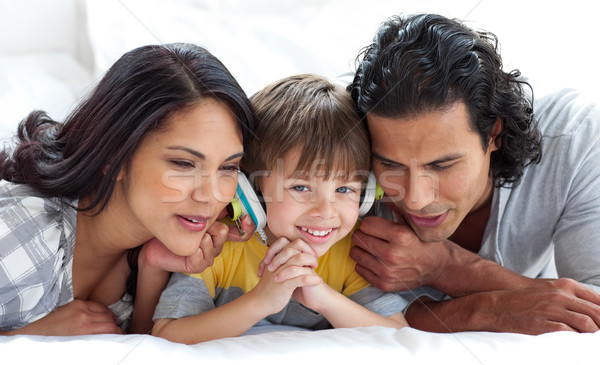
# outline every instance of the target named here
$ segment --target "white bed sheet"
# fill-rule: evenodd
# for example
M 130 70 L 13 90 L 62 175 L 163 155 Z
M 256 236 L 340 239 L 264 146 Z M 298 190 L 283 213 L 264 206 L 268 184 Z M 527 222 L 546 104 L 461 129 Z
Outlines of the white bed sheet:
M 597 351 L 600 340 L 600 332 L 593 334 L 581 334 L 566 332 L 558 332 L 535 336 L 505 333 L 469 332 L 450 334 L 434 334 L 407 328 L 399 330 L 380 327 L 339 329 L 310 332 L 301 331 L 279 332 L 216 340 L 194 345 L 181 345 L 147 335 L 105 335 L 66 337 L 20 336 L 0 338 L 0 352 L 2 359 L 14 359 L 12 363 L 29 364 L 147 364 L 228 364 L 232 363 L 253 364 L 374 364 L 461 364 L 465 365 L 520 364 L 594 364 L 599 362 Z

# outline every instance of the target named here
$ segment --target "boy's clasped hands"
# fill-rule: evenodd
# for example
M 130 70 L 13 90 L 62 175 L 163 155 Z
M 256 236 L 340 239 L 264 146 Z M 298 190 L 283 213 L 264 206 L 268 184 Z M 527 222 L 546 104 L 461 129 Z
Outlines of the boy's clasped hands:
M 315 252 L 307 243 L 300 239 L 296 239 L 290 242 L 287 238 L 282 237 L 271 243 L 266 254 L 259 266 L 258 275 L 262 278 L 254 290 L 259 291 L 265 295 L 265 302 L 273 305 L 273 313 L 278 312 L 284 308 L 292 297 L 305 306 L 319 312 L 318 303 L 324 299 L 326 285 L 322 285 L 324 280 L 314 271 L 318 264 L 318 260 Z

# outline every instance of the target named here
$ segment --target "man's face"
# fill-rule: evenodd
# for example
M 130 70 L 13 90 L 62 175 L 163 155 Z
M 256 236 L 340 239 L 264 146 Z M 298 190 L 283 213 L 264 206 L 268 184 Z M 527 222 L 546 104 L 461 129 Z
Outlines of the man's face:
M 397 220 L 404 219 L 421 239 L 426 242 L 437 241 L 449 238 L 456 230 L 467 214 L 475 211 L 485 203 L 492 193 L 493 181 L 489 176 L 490 154 L 496 149 L 492 137 L 485 152 L 479 134 L 470 127 L 468 112 L 464 103 L 458 102 L 450 108 L 439 111 L 428 112 L 413 118 L 385 118 L 371 114 L 367 115 L 369 129 L 372 141 L 373 169 L 381 186 L 392 202 L 388 204 L 391 208 Z

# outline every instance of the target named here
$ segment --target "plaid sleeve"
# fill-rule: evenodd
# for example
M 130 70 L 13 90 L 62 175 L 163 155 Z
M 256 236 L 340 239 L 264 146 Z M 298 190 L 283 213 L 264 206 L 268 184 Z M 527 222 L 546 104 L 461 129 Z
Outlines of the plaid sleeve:
M 62 290 L 65 283 L 72 284 L 69 273 L 70 267 L 69 257 L 72 253 L 67 244 L 60 205 L 53 200 L 37 196 L 18 194 L 28 192 L 26 187 L 2 182 L 0 189 L 0 331 L 19 328 L 48 314 L 60 304 Z M 72 285 L 70 291 L 70 301 L 72 298 Z M 67 281 L 64 275 L 69 276 Z

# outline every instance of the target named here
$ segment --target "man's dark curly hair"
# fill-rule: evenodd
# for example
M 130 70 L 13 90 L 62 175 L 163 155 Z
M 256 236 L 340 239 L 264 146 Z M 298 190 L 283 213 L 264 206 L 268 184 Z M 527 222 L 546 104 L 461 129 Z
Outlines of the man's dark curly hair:
M 464 102 L 467 107 L 473 129 L 479 132 L 484 149 L 486 151 L 491 131 L 498 118 L 502 119 L 502 130 L 495 140 L 498 150 L 491 153 L 491 174 L 497 186 L 508 186 L 519 183 L 525 167 L 532 163 L 538 163 L 541 158 L 541 135 L 533 118 L 533 97 L 528 98 L 523 91 L 523 85 L 530 85 L 519 78 L 521 73 L 517 70 L 507 73 L 502 70 L 502 62 L 499 54 L 497 37 L 492 33 L 473 30 L 458 21 L 433 14 L 420 14 L 404 17 L 396 16 L 389 19 L 380 27 L 372 44 L 361 51 L 354 81 L 348 88 L 362 116 L 370 114 L 391 118 L 415 117 L 427 112 L 443 110 L 460 101 Z

